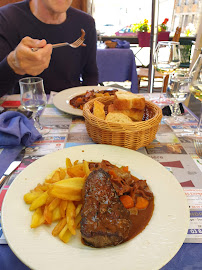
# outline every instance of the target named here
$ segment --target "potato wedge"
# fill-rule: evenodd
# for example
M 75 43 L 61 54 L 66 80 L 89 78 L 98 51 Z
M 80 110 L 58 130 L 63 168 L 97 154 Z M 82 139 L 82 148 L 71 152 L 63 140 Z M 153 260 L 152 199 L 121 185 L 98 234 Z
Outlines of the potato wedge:
M 68 229 L 68 228 L 67 224 L 66 224 L 59 234 L 59 238 L 65 243 L 69 242 L 70 239 L 72 234 L 71 233 Z
M 52 221 L 54 221 L 58 220 L 62 218 L 61 215 L 59 206 L 58 206 L 53 210 L 52 215 Z
M 45 204 L 48 197 L 48 195 L 47 191 L 43 193 L 33 201 L 29 209 L 31 211 L 35 210 L 36 208 L 40 207 Z
M 91 172 L 88 165 L 88 162 L 84 160 L 83 163 L 83 169 L 85 173 L 86 177 L 87 175 L 87 178 L 90 173 Z
M 27 193 L 24 195 L 24 201 L 28 204 L 30 204 L 44 192 L 42 191 L 35 191 Z
M 85 173 L 83 169 L 83 164 L 81 163 L 78 164 L 71 167 L 67 168 L 67 174 L 71 177 L 84 177 L 85 175 Z
M 66 214 L 66 219 L 69 231 L 71 232 L 71 234 L 75 235 L 76 233 L 75 216 L 76 218 L 76 208 L 73 202 L 71 201 L 69 201 L 67 205 Z
M 39 208 L 37 208 L 34 212 L 32 216 L 31 224 L 30 226 L 31 228 L 35 228 L 39 226 L 45 222 L 44 215 L 43 217 L 43 212 L 40 206 Z
M 66 220 L 66 218 L 64 218 L 60 220 L 54 228 L 52 232 L 53 237 L 54 236 L 57 236 L 61 231 L 67 223 Z

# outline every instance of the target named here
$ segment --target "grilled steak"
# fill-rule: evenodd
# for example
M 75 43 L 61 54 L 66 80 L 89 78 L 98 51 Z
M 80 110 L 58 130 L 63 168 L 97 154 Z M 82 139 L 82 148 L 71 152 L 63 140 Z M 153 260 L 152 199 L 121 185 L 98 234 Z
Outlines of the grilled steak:
M 98 169 L 90 173 L 86 181 L 84 189 L 84 199 L 83 206 L 81 214 L 82 217 L 81 222 L 81 234 L 86 244 L 96 247 L 100 247 L 113 246 L 117 245 L 127 239 L 130 229 L 131 225 L 130 216 L 130 212 L 124 207 L 110 181 L 110 175 L 102 169 Z

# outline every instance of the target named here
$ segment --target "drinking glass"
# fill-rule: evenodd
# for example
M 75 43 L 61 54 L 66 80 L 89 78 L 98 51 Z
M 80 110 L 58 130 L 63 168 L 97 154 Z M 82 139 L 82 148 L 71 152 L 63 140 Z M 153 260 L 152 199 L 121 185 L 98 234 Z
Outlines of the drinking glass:
M 44 90 L 43 79 L 39 77 L 27 77 L 20 80 L 19 80 L 21 99 L 21 103 L 24 108 L 24 109 L 34 112 L 32 116 L 34 120 L 34 124 L 35 128 L 40 132 L 38 133 L 44 134 L 48 133 L 48 130 L 43 128 L 39 120 L 39 117 L 41 112 L 44 108 L 47 103 L 47 98 Z
M 171 75 L 170 81 L 167 88 L 166 93 L 168 98 L 174 102 L 175 103 L 171 105 L 172 111 L 171 115 L 174 119 L 174 121 L 179 123 L 180 122 L 184 120 L 179 117 L 181 114 L 179 103 L 180 103 L 184 102 L 189 95 L 190 94 L 189 85 L 191 80 L 188 73 L 186 72 L 178 71 L 180 72 L 175 72 L 175 73 L 172 77 Z
M 198 137 L 202 137 L 202 54 L 200 54 L 197 59 L 190 72 L 191 81 L 190 86 L 190 91 L 194 96 L 196 99 L 200 100 L 201 104 L 200 114 L 198 124 L 196 129 L 194 133 L 194 136 Z
M 178 68 L 180 64 L 180 46 L 179 42 L 169 41 L 162 41 L 157 44 L 154 54 L 153 61 L 154 69 L 163 75 L 163 84 L 159 100 L 157 102 L 159 106 L 164 106 L 168 104 L 166 98 L 164 98 L 163 94 L 163 90 L 164 82 L 166 75 L 168 75 L 174 72 L 174 70 Z
M 4 107 L 1 105 L 5 102 L 3 101 L 6 101 L 7 96 L 5 95 L 1 97 L 0 98 L 0 113 L 4 111 Z

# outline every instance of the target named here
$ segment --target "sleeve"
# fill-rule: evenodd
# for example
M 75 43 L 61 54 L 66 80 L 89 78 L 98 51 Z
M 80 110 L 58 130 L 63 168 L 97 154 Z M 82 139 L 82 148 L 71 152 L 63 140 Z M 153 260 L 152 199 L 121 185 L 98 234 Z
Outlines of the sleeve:
M 98 83 L 98 71 L 96 58 L 97 48 L 97 36 L 95 26 L 95 22 L 93 18 L 92 19 L 91 24 L 89 28 L 87 33 L 86 44 L 87 45 L 86 47 L 84 59 L 85 59 L 85 64 L 83 69 L 82 78 L 83 80 L 82 85 L 86 86 L 91 85 L 97 85 Z
M 8 64 L 7 59 L 8 54 L 13 50 L 12 46 L 11 45 L 12 41 L 9 41 L 9 34 L 11 30 L 8 30 L 7 23 L 6 25 L 5 20 L 1 14 L 0 15 L 0 26 L 1 24 L 0 31 L 0 96 L 4 96 L 3 95 L 8 93 L 12 93 L 19 80 L 22 76 L 15 73 L 14 72 Z

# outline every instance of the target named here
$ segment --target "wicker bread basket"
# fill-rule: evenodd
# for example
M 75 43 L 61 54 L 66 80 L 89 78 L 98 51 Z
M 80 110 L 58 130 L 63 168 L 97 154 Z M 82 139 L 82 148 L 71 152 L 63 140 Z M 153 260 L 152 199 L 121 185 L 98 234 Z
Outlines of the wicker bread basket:
M 85 119 L 85 124 L 89 135 L 95 143 L 114 145 L 136 150 L 142 147 L 147 145 L 154 140 L 156 134 L 160 123 L 162 118 L 162 110 L 156 105 L 151 102 L 146 101 L 145 111 L 144 112 L 143 121 L 131 123 L 132 124 L 124 124 L 108 122 L 97 117 L 93 115 L 92 110 L 93 110 L 94 99 L 87 102 L 84 106 L 83 111 L 83 115 Z M 95 99 L 106 105 L 111 103 L 113 101 L 113 97 L 99 97 Z

